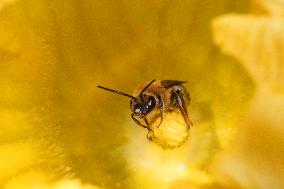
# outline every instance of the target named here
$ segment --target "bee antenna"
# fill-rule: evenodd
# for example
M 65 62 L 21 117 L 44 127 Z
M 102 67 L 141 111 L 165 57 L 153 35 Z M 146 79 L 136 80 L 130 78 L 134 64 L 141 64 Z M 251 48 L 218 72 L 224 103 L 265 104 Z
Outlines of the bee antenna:
M 115 90 L 111 89 L 101 86 L 97 86 L 97 87 L 102 89 L 108 91 L 118 94 L 125 96 L 126 96 L 135 100 L 136 102 L 137 99 L 133 96 L 130 95 L 123 92 L 122 92 Z
M 148 83 L 140 93 L 140 95 L 139 95 L 142 100 L 142 94 L 143 94 L 146 89 L 147 91 L 147 88 L 156 80 L 154 79 L 149 83 Z

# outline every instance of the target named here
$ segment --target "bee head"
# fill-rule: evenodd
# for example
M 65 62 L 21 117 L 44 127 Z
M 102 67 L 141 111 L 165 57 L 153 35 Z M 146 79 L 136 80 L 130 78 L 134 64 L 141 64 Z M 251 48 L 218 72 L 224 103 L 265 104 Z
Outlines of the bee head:
M 108 88 L 101 86 L 97 86 L 97 87 L 107 91 L 111 92 L 124 96 L 131 98 L 130 105 L 130 107 L 134 115 L 139 117 L 141 118 L 145 116 L 154 108 L 156 104 L 155 99 L 153 96 L 145 95 L 144 93 L 153 82 L 155 82 L 155 80 L 153 80 L 149 83 L 148 83 L 140 93 L 138 97 L 135 97 L 123 92 Z
M 137 116 L 141 118 L 146 116 L 151 110 L 153 110 L 156 105 L 155 98 L 152 96 L 146 96 L 145 95 L 146 99 L 142 99 L 139 97 L 137 97 L 135 101 L 133 98 L 130 102 L 130 106 L 131 110 L 135 116 Z

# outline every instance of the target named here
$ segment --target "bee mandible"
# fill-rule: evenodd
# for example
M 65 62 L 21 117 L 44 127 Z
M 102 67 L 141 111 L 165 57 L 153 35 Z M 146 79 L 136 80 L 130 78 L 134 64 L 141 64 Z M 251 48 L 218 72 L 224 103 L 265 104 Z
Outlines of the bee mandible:
M 182 84 L 186 83 L 186 81 L 172 80 L 155 80 L 155 79 L 150 82 L 142 85 L 135 90 L 134 91 L 133 96 L 126 93 L 101 86 L 96 87 L 121 95 L 131 98 L 130 104 L 130 108 L 132 112 L 131 117 L 134 121 L 138 125 L 150 130 L 149 123 L 147 119 L 148 115 L 155 110 L 158 110 L 160 119 L 160 121 L 157 127 L 161 126 L 165 112 L 170 112 L 178 108 L 183 117 L 186 124 L 189 129 L 192 124 L 188 116 L 187 105 L 190 101 L 190 97 L 184 86 Z M 143 124 L 137 119 L 144 119 L 145 124 Z

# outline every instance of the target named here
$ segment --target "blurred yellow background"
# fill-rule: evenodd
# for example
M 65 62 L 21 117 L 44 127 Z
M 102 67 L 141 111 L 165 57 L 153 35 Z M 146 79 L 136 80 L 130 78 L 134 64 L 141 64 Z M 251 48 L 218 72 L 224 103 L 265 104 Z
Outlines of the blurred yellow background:
M 284 3 L 280 0 L 235 1 L 231 0 L 205 1 L 191 0 L 179 1 L 103 0 L 65 0 L 61 1 L 47 0 L 0 0 L 0 187 L 5 189 L 28 188 L 89 188 L 173 189 L 177 188 L 234 189 L 279 189 L 284 185 L 284 132 L 283 128 L 284 114 L 284 64 Z M 145 130 L 137 126 L 130 118 L 129 99 L 100 91 L 96 86 L 98 84 L 131 93 L 137 84 L 154 79 L 168 79 L 187 80 L 186 88 L 190 91 L 192 99 L 189 110 L 194 126 L 191 130 L 188 142 L 178 149 L 164 150 L 155 144 L 147 140 Z

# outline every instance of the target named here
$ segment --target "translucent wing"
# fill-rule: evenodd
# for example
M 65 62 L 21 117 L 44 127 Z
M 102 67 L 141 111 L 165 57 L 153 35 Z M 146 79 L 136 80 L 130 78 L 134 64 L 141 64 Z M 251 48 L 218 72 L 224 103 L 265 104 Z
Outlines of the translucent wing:
M 187 81 L 172 80 L 162 80 L 161 83 L 162 86 L 166 88 L 169 88 L 176 85 L 180 85 L 187 82 Z

